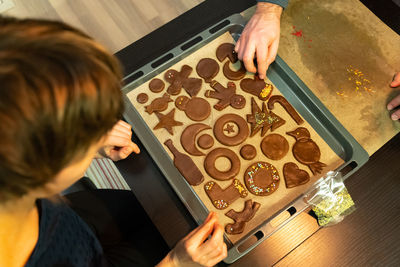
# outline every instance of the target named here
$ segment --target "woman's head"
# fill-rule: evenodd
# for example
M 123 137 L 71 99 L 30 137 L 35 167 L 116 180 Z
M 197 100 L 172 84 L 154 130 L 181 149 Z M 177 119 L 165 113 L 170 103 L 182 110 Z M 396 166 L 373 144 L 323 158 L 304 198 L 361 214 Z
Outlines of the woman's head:
M 123 109 L 120 87 L 121 73 L 118 61 L 100 45 L 83 33 L 62 23 L 42 20 L 22 20 L 0 17 L 0 184 L 0 203 L 26 194 L 29 190 L 38 188 L 50 181 L 67 166 L 82 159 L 87 155 L 87 151 L 103 137 L 121 117 Z

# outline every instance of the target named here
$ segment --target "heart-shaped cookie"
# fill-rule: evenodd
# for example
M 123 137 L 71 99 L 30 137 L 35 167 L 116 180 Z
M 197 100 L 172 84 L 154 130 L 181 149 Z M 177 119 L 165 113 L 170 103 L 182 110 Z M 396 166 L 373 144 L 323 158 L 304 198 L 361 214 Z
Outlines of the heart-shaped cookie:
M 287 189 L 288 188 L 292 188 L 301 185 L 306 184 L 310 179 L 310 177 L 307 171 L 299 169 L 299 168 L 295 163 L 289 162 L 290 163 L 285 163 L 283 167 L 283 173 Z
M 246 92 L 251 94 L 257 97 L 261 100 L 263 101 L 267 100 L 270 96 L 273 90 L 273 86 L 272 85 L 267 83 L 262 79 L 259 78 L 258 75 L 254 75 L 254 79 L 246 78 L 242 80 L 241 79 L 240 85 L 241 89 Z

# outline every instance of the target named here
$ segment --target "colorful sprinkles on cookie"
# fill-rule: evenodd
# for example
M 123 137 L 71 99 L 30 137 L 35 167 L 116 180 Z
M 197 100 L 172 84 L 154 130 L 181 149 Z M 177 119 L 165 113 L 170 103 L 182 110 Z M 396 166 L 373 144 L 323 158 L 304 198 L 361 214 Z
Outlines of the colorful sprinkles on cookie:
M 277 190 L 279 186 L 280 178 L 279 174 L 276 168 L 272 165 L 266 162 L 257 162 L 253 164 L 246 170 L 244 178 L 246 186 L 250 192 L 256 195 L 263 196 L 271 194 Z

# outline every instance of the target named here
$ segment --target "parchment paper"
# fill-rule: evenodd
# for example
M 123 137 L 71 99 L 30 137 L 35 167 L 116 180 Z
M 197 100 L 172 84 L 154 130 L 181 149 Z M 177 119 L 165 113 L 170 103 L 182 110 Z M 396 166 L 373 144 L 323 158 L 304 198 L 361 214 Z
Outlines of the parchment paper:
M 205 156 L 191 156 L 195 163 L 205 177 L 203 184 L 193 187 L 199 197 L 210 211 L 216 211 L 222 224 L 232 223 L 232 220 L 224 215 L 229 210 L 242 211 L 245 200 L 249 199 L 261 203 L 261 207 L 252 220 L 247 224 L 243 233 L 238 235 L 227 235 L 233 243 L 263 222 L 296 198 L 314 183 L 321 175 L 313 176 L 307 166 L 301 164 L 294 159 L 291 149 L 296 140 L 292 137 L 287 135 L 286 131 L 291 131 L 299 127 L 280 105 L 276 104 L 273 112 L 285 120 L 287 123 L 273 132 L 283 135 L 288 141 L 290 148 L 288 153 L 282 160 L 276 161 L 268 159 L 262 152 L 260 146 L 262 138 L 261 131 L 241 144 L 228 148 L 237 153 L 241 161 L 241 168 L 237 178 L 244 184 L 243 178 L 245 170 L 253 163 L 259 161 L 269 162 L 277 168 L 281 178 L 278 190 L 269 196 L 255 196 L 249 192 L 248 196 L 237 200 L 227 208 L 223 210 L 219 210 L 214 207 L 204 190 L 204 184 L 211 180 L 216 181 L 207 174 L 204 169 L 203 164 Z M 159 93 L 152 93 L 148 88 L 149 81 L 130 92 L 127 96 L 151 129 L 158 123 L 158 119 L 154 113 L 150 115 L 145 112 L 145 108 L 154 98 L 162 96 L 169 84 L 167 82 L 164 90 Z M 219 62 L 216 58 L 215 51 L 220 44 L 227 42 L 234 43 L 233 39 L 229 33 L 225 33 L 170 68 L 180 71 L 182 65 L 186 64 L 192 67 L 193 71 L 189 77 L 198 77 L 195 68 L 199 60 L 206 57 L 212 58 Z M 307 184 L 290 189 L 286 188 L 282 172 L 282 168 L 285 162 L 295 162 L 302 169 L 306 170 L 312 178 Z M 306 121 L 301 126 L 305 127 L 310 131 L 311 137 L 319 146 L 321 150 L 321 161 L 329 166 L 323 169 L 323 174 L 340 166 L 344 162 L 330 148 L 325 142 L 312 128 Z M 180 152 L 186 153 L 180 143 L 180 137 L 182 132 L 189 124 L 197 123 L 187 118 L 184 112 L 176 109 L 174 118 L 178 121 L 183 122 L 183 126 L 173 127 L 174 135 L 172 136 L 164 129 L 160 129 L 153 132 L 162 145 L 166 139 L 172 139 L 175 146 Z M 246 98 L 246 106 L 242 109 L 238 110 L 229 106 L 222 111 L 218 111 L 213 108 L 210 116 L 202 122 L 213 127 L 215 121 L 224 114 L 235 113 L 246 119 L 246 115 L 251 113 L 251 95 L 242 91 L 239 85 L 240 81 L 236 81 L 236 93 L 241 94 Z M 253 144 L 257 150 L 257 157 L 250 161 L 242 159 L 239 154 L 239 150 L 245 144 Z M 197 96 L 206 98 L 212 106 L 219 100 L 204 97 L 205 90 L 211 90 L 210 86 L 203 81 L 202 89 Z M 139 104 L 136 100 L 136 96 L 143 92 L 149 95 L 149 101 L 145 104 Z M 214 79 L 226 86 L 228 80 L 222 73 L 222 65 L 220 62 L 220 71 Z M 227 161 L 223 158 L 217 161 L 216 167 L 223 170 Z M 231 180 L 217 182 L 223 189 L 231 184 Z M 205 154 L 215 148 L 224 146 L 215 139 L 214 147 L 206 151 L 202 150 Z M 161 113 L 165 114 L 176 107 L 174 103 L 170 102 L 167 110 Z M 213 135 L 212 129 L 200 132 L 197 137 L 205 133 Z M 278 88 L 274 88 L 273 95 L 280 94 Z M 173 161 L 173 154 L 164 146 L 167 151 Z M 261 109 L 261 102 L 257 97 L 256 101 Z M 163 79 L 164 72 L 156 77 Z M 247 73 L 245 78 L 254 76 L 250 73 Z M 180 95 L 187 95 L 183 88 Z M 177 96 L 170 96 L 174 101 Z M 269 131 L 264 137 L 271 132 Z

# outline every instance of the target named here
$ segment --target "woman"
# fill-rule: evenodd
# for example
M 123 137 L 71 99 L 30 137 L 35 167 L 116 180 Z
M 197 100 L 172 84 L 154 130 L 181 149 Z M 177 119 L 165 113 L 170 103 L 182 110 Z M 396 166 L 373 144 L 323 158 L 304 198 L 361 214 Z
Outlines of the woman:
M 123 109 L 120 87 L 121 71 L 117 60 L 99 44 L 83 33 L 62 23 L 42 20 L 20 20 L 12 18 L 0 18 L 0 225 L 0 266 L 126 266 L 149 265 L 138 252 L 137 259 L 130 252 L 127 259 L 133 259 L 120 264 L 115 257 L 108 257 L 94 232 L 74 211 L 60 201 L 48 201 L 82 177 L 85 170 L 98 152 L 113 159 L 124 159 L 132 152 L 139 153 L 139 149 L 130 139 L 131 131 L 130 126 L 120 121 Z M 226 246 L 223 241 L 223 228 L 218 222 L 215 214 L 211 213 L 204 223 L 187 236 L 159 262 L 158 266 L 188 266 L 199 263 L 203 265 L 212 266 L 227 256 Z

